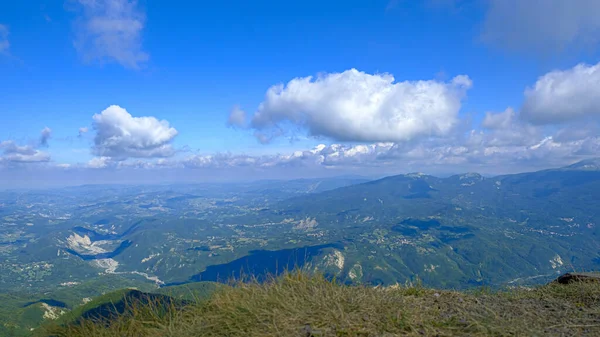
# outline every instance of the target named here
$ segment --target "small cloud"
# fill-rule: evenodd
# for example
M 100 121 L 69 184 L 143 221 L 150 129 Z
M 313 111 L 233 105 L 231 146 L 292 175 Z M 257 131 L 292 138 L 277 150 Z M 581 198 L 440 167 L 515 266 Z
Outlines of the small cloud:
M 48 140 L 50 139 L 52 130 L 50 128 L 46 127 L 41 131 L 41 134 L 39 142 L 40 146 L 48 147 Z
M 513 123 L 515 117 L 515 113 L 513 109 L 509 107 L 504 112 L 500 113 L 495 113 L 487 112 L 482 124 L 483 128 L 494 129 L 505 129 L 510 127 Z
M 242 110 L 239 106 L 235 105 L 231 111 L 227 121 L 227 126 L 234 127 L 243 128 L 247 127 L 246 114 L 246 112 Z
M 96 169 L 103 168 L 107 168 L 111 163 L 112 165 L 112 161 L 110 157 L 95 157 L 90 160 L 86 165 L 87 168 L 92 168 Z
M 89 131 L 88 127 L 81 127 L 80 129 L 79 127 L 78 136 L 79 138 L 83 137 L 84 133 L 85 134 Z
M 19 145 L 11 140 L 0 142 L 0 150 L 2 150 L 2 154 L 0 156 L 0 163 L 29 163 L 46 162 L 50 161 L 50 155 L 37 149 L 30 145 Z
M 262 144 L 267 144 L 271 142 L 272 138 L 268 136 L 261 132 L 255 132 L 254 135 L 258 141 Z
M 386 6 L 385 10 L 386 12 L 390 11 L 394 9 L 399 6 L 400 0 L 389 0 Z
M 124 160 L 128 158 L 154 158 L 169 157 L 174 155 L 175 151 L 170 143 L 178 133 L 176 129 L 170 126 L 168 121 L 164 120 L 159 120 L 154 117 L 149 116 L 145 117 L 134 117 L 121 107 L 116 105 L 112 105 L 100 113 L 93 116 L 93 123 L 96 134 L 94 138 L 94 145 L 91 152 L 100 157 L 109 157 L 115 160 Z
M 7 26 L 2 24 L 0 24 L 0 54 L 8 54 L 10 46 L 10 44 L 8 38 L 9 34 L 9 30 Z

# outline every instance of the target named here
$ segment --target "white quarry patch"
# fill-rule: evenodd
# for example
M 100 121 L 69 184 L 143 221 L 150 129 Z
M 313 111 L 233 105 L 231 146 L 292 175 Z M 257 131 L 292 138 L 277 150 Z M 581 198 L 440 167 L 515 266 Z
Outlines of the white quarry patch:
M 322 182 L 320 181 L 310 186 L 309 187 L 307 191 L 307 193 L 309 193 L 314 191 L 320 186 Z
M 338 268 L 338 269 L 342 270 L 344 266 L 345 260 L 345 259 L 343 255 L 340 251 L 336 250 L 334 252 L 335 260 L 335 264 Z
M 72 286 L 80 284 L 80 282 L 64 282 L 59 285 L 63 286 Z
M 82 299 L 82 303 L 85 304 L 92 301 L 92 299 L 88 297 Z
M 104 269 L 106 274 L 134 274 L 142 276 L 149 280 L 154 282 L 159 286 L 165 283 L 156 276 L 152 276 L 146 273 L 137 271 L 133 271 L 115 272 L 119 265 L 119 263 L 113 259 L 98 259 L 91 262 L 93 266 Z
M 67 246 L 72 249 L 81 254 L 98 254 L 108 252 L 100 246 L 106 244 L 110 243 L 110 241 L 102 241 L 92 242 L 88 235 L 81 236 L 76 233 L 74 233 L 67 238 Z
M 338 250 L 333 250 L 332 253 L 325 255 L 323 259 L 323 265 L 326 267 L 333 266 L 337 267 L 340 271 L 343 270 L 344 265 L 345 263 L 345 259 L 343 253 Z
M 382 287 L 376 286 L 376 288 L 381 288 L 383 290 L 394 290 L 402 288 L 403 286 L 397 282 L 395 284 L 385 287 L 386 286 Z
M 553 269 L 555 269 L 561 267 L 563 264 L 563 262 L 561 258 L 557 253 L 554 258 L 550 260 L 549 261 Z
M 363 275 L 362 267 L 361 265 L 357 263 L 352 267 L 348 273 L 348 276 L 351 280 L 358 279 L 356 278 L 361 279 Z
M 147 262 L 152 259 L 156 257 L 160 256 L 160 253 L 155 253 L 157 254 L 152 254 L 145 258 L 141 260 L 141 263 L 143 263 Z
M 44 311 L 43 317 L 44 319 L 48 319 L 55 320 L 65 313 L 65 311 L 59 308 L 55 307 L 53 307 L 45 303 L 41 303 L 42 308 Z
M 113 259 L 108 258 L 110 259 L 100 259 L 94 260 L 90 263 L 94 266 L 105 270 L 105 273 L 110 274 L 114 274 L 119 265 L 119 263 Z
M 132 271 L 131 274 L 134 274 L 142 276 L 149 280 L 154 282 L 159 286 L 164 284 L 165 283 L 156 276 L 151 276 L 144 272 Z M 124 274 L 125 272 L 121 273 L 116 273 L 119 274 Z
M 425 264 L 424 267 L 424 271 L 426 272 L 430 272 L 430 273 L 435 271 L 439 266 L 440 265 L 436 265 L 430 264 L 429 266 Z
M 300 230 L 309 230 L 314 228 L 318 226 L 318 223 L 315 218 L 314 218 L 307 217 L 307 218 L 302 220 L 297 224 L 293 227 L 293 229 Z

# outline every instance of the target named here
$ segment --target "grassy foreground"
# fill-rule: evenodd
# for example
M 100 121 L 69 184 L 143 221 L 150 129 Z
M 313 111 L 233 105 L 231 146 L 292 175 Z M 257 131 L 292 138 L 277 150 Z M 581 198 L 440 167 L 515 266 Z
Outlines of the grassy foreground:
M 547 335 L 600 336 L 600 283 L 551 284 L 530 290 L 518 289 L 496 292 L 480 290 L 471 292 L 441 291 L 415 286 L 380 288 L 342 285 L 319 276 L 312 276 L 294 271 L 262 284 L 254 283 L 239 284 L 234 287 L 222 287 L 207 300 L 199 300 L 182 308 L 166 308 L 160 304 L 130 305 L 129 312 L 107 321 L 89 319 L 69 324 L 46 326 L 38 332 L 45 336 L 133 336 L 170 336 L 174 337 L 203 336 L 352 336 L 489 336 L 532 336 Z

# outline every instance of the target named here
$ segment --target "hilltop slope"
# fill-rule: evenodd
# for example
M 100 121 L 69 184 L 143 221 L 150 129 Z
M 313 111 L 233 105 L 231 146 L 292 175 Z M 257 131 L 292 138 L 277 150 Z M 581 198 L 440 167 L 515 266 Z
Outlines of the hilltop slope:
M 533 289 L 514 289 L 503 292 L 474 291 L 464 292 L 428 289 L 418 286 L 378 288 L 357 286 L 345 286 L 318 276 L 310 276 L 300 273 L 292 273 L 263 284 L 241 284 L 233 288 L 222 288 L 206 301 L 167 311 L 156 310 L 159 306 L 134 306 L 125 314 L 109 320 L 83 320 L 77 324 L 62 326 L 46 326 L 40 335 L 61 337 L 128 336 L 245 336 L 380 336 L 384 335 L 431 336 L 489 336 L 537 335 L 558 336 L 592 336 L 600 334 L 600 283 L 551 284 Z

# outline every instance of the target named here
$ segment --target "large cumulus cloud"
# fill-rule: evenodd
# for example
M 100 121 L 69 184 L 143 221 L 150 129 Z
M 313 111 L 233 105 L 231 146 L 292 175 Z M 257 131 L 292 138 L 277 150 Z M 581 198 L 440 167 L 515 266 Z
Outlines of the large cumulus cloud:
M 600 118 L 600 63 L 593 65 L 580 64 L 568 70 L 558 70 L 550 72 L 540 77 L 533 87 L 528 88 L 525 92 L 525 101 L 521 112 L 524 119 L 536 124 L 548 124 L 565 122 L 587 118 Z
M 442 136 L 448 134 L 456 124 L 461 102 L 472 83 L 468 76 L 457 76 L 449 82 L 442 82 L 433 80 L 397 82 L 391 74 L 370 74 L 353 69 L 339 73 L 333 73 L 311 77 L 296 78 L 285 84 L 275 85 L 268 89 L 265 98 L 251 118 L 249 126 L 257 131 L 256 136 L 263 141 L 296 128 L 305 129 L 311 136 L 323 136 L 339 141 L 384 142 L 396 142 L 407 141 L 426 136 Z M 230 118 L 230 124 L 234 121 L 243 121 L 238 110 L 234 110 Z
M 123 160 L 129 158 L 142 158 L 165 157 L 173 156 L 174 152 L 171 142 L 178 133 L 176 129 L 170 126 L 168 122 L 164 120 L 159 120 L 154 117 L 134 117 L 124 109 L 116 105 L 112 105 L 100 113 L 93 116 L 93 126 L 96 132 L 92 152 L 99 157 L 107 157 L 117 160 Z

